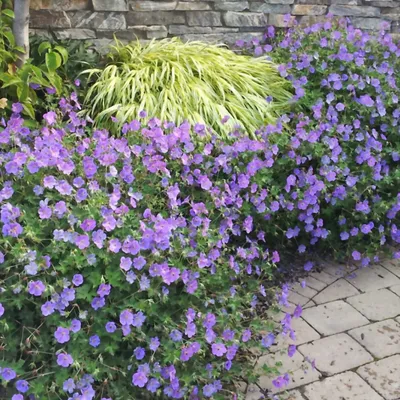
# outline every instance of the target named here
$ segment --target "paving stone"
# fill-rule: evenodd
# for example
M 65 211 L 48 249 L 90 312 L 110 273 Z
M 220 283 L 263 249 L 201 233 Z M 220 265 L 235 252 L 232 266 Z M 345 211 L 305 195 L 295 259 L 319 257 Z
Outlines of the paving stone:
M 347 301 L 350 304 L 362 314 L 369 319 L 373 321 L 379 321 L 400 315 L 400 298 L 387 289 L 380 289 L 382 290 L 368 292 L 366 293 L 348 298 Z
M 347 275 L 349 273 L 355 270 L 357 268 L 352 264 L 343 264 L 335 262 L 332 262 L 324 260 L 319 260 L 318 263 L 323 271 L 337 278 L 343 277 Z
M 308 303 L 303 306 L 303 309 L 309 308 L 317 305 L 316 304 L 314 301 L 310 300 Z
M 298 305 L 296 304 L 300 304 L 302 306 L 308 303 L 309 302 L 309 298 L 308 298 L 290 290 L 289 293 L 288 300 L 289 302 Z
M 320 335 L 308 324 L 301 318 L 293 318 L 291 326 L 295 332 L 295 340 L 292 340 L 289 335 L 283 336 L 279 335 L 277 339 L 277 344 L 269 349 L 273 352 L 285 349 L 287 349 L 288 345 L 294 344 L 298 346 L 302 344 L 310 342 L 319 339 Z
M 329 302 L 336 300 L 342 299 L 359 294 L 359 291 L 347 281 L 343 279 L 339 279 L 332 284 L 327 287 L 322 291 L 316 295 L 313 299 L 317 304 L 321 304 Z
M 381 396 L 376 393 L 372 388 L 355 373 L 349 371 L 326 379 L 322 381 L 311 384 L 305 387 L 304 393 L 308 400 L 383 400 Z
M 346 331 L 369 323 L 369 321 L 357 311 L 345 302 L 341 301 L 336 301 L 334 302 L 309 308 L 303 311 L 302 317 L 318 332 L 324 335 L 329 335 Z
M 326 284 L 331 284 L 339 278 L 337 277 L 335 277 L 323 271 L 321 272 L 314 272 L 310 274 L 310 276 Z
M 248 387 L 246 395 L 245 400 L 256 400 L 265 399 L 265 396 L 262 394 L 257 386 L 253 384 L 250 384 Z
M 392 292 L 393 292 L 399 296 L 400 296 L 400 285 L 396 285 L 389 288 Z
M 336 335 L 320 339 L 309 344 L 302 345 L 298 348 L 299 352 L 310 359 L 315 360 L 317 370 L 318 370 L 329 376 L 352 369 L 374 360 L 373 358 L 366 350 L 347 334 L 342 333 Z
M 280 396 L 281 398 L 281 400 L 303 400 L 305 399 L 299 391 L 292 391 L 288 393 Z
M 306 285 L 305 287 L 302 287 L 300 283 L 298 283 L 292 287 L 292 290 L 297 293 L 309 299 L 313 297 L 318 294 L 318 291 Z
M 261 376 L 258 382 L 261 388 L 270 390 L 274 393 L 277 393 L 296 388 L 319 379 L 321 375 L 316 369 L 313 370 L 310 365 L 298 351 L 291 358 L 286 354 L 288 353 L 282 354 L 278 352 L 276 353 L 270 354 L 260 357 L 256 364 L 256 368 L 261 368 L 265 364 L 273 368 L 278 362 L 282 364 L 279 368 L 280 373 L 289 373 L 290 377 L 290 383 L 283 388 L 278 389 L 273 386 L 272 382 L 277 376 Z
M 347 278 L 355 287 L 364 292 L 372 291 L 391 286 L 398 284 L 400 284 L 400 279 L 398 278 L 386 269 L 379 265 L 375 265 L 370 267 L 366 267 L 358 270 L 355 272 L 356 276 L 352 279 Z
M 306 285 L 318 291 L 320 291 L 324 289 L 327 285 L 327 284 L 319 280 L 314 278 L 311 276 L 310 276 L 306 278 Z
M 356 372 L 363 378 L 380 394 L 387 400 L 396 400 L 400 398 L 400 355 L 396 355 L 361 367 Z
M 400 277 L 400 260 L 394 259 L 388 259 L 390 260 L 385 260 L 379 263 L 383 266 L 383 267 L 387 269 L 391 272 L 398 277 Z
M 382 321 L 349 331 L 349 335 L 350 335 L 368 350 L 371 354 L 377 358 L 382 358 L 400 353 L 400 324 L 394 320 L 385 320 L 387 321 Z

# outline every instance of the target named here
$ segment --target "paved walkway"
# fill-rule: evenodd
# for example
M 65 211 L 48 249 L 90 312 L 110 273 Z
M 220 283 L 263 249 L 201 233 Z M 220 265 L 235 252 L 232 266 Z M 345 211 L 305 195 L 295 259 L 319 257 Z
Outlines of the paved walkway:
M 293 326 L 296 331 L 296 341 L 282 339 L 268 354 L 260 356 L 257 362 L 257 367 L 266 363 L 271 367 L 278 361 L 282 362 L 281 372 L 291 371 L 291 383 L 282 391 L 274 390 L 283 400 L 400 400 L 400 262 L 393 260 L 355 271 L 343 266 L 329 265 L 320 273 L 314 272 L 306 280 L 307 286 L 295 285 L 288 301 L 293 303 L 289 311 L 293 311 L 295 304 L 301 304 L 304 309 L 301 319 L 293 319 Z M 246 400 L 259 400 L 262 396 L 257 386 L 250 385 L 247 389 Z M 259 384 L 264 390 L 273 388 L 271 377 L 260 377 Z M 297 351 L 292 358 L 287 355 L 287 344 L 297 344 Z M 315 369 L 311 368 L 309 360 L 315 360 Z

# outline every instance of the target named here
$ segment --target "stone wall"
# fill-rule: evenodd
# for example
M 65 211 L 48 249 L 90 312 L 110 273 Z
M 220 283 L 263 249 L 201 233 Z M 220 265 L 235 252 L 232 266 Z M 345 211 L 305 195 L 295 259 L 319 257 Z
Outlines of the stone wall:
M 184 39 L 235 42 L 237 39 L 260 35 L 268 24 L 283 28 L 285 14 L 290 14 L 302 24 L 310 24 L 323 19 L 325 14 L 330 13 L 336 16 L 349 17 L 357 28 L 379 30 L 383 22 L 388 21 L 387 29 L 394 33 L 400 33 L 400 0 L 242 0 L 112 0 L 31 0 L 31 29 L 37 33 L 46 33 L 50 27 L 61 38 L 88 39 L 95 41 L 99 46 L 106 45 L 113 39 L 113 35 L 126 42 L 138 38 L 144 40 L 176 36 L 180 36 Z

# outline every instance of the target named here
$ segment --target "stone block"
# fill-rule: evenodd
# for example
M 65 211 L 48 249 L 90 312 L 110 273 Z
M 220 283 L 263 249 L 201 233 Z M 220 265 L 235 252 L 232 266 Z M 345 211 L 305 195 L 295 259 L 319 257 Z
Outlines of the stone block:
M 332 283 L 338 279 L 338 277 L 335 277 L 329 274 L 324 271 L 320 271 L 322 272 L 313 272 L 309 275 L 312 277 L 328 285 Z
M 297 19 L 293 16 L 288 17 L 288 16 L 284 14 L 270 14 L 269 17 L 269 25 L 280 28 L 289 27 L 293 27 L 296 20 Z
M 176 10 L 181 11 L 195 11 L 210 10 L 212 9 L 210 5 L 210 3 L 197 1 L 195 2 L 186 2 L 180 1 L 177 6 Z
M 83 40 L 94 39 L 97 37 L 95 31 L 90 29 L 81 29 L 71 28 L 73 29 L 59 30 L 58 30 L 54 32 L 57 38 L 61 40 L 69 39 L 78 40 Z
M 379 265 L 375 265 L 373 266 L 360 269 L 355 272 L 356 275 L 353 279 L 345 278 L 353 285 L 360 290 L 364 292 L 372 291 L 391 286 L 398 284 L 400 284 L 400 279 L 398 278 L 386 269 Z
M 385 18 L 386 20 L 395 21 L 400 21 L 400 5 L 399 3 L 399 7 L 395 9 L 387 9 L 382 10 L 382 18 Z M 396 271 L 397 269 L 397 274 L 399 269 L 399 268 L 397 265 Z
M 30 15 L 30 28 L 36 28 L 43 29 L 48 27 L 55 28 L 71 28 L 71 21 L 68 17 L 66 13 L 61 12 L 57 11 L 41 10 L 31 10 Z
M 214 6 L 216 10 L 227 11 L 243 11 L 249 9 L 249 2 L 247 1 L 216 1 Z
M 168 30 L 166 26 L 160 25 L 162 26 L 140 26 L 135 28 L 138 29 L 142 30 L 146 32 L 147 39 L 157 39 L 166 38 L 168 35 Z
M 295 6 L 294 4 L 292 11 L 292 15 L 302 15 L 300 16 L 307 15 L 323 15 L 325 14 L 327 10 L 327 6 L 323 5 L 306 5 L 296 4 Z
M 261 13 L 246 13 L 232 12 L 228 11 L 224 16 L 224 21 L 226 26 L 239 27 L 265 27 L 268 21 L 266 15 Z
M 393 286 L 389 288 L 391 291 L 399 296 L 400 296 L 400 285 L 396 285 L 394 286 Z
M 131 2 L 131 9 L 134 11 L 171 11 L 176 9 L 178 2 L 176 1 L 135 1 Z
M 212 26 L 210 27 L 218 26 L 222 26 L 221 16 L 221 12 L 209 11 L 194 11 L 192 12 L 187 12 L 187 21 L 189 26 Z
M 97 11 L 127 11 L 130 9 L 129 8 L 127 0 L 92 0 L 94 10 Z
M 314 290 L 319 291 L 323 290 L 327 285 L 327 284 L 314 278 L 310 276 L 308 276 L 305 281 L 307 286 L 314 289 Z
M 390 24 L 388 21 L 378 18 L 370 18 L 355 17 L 351 18 L 352 25 L 356 28 L 357 28 L 365 30 L 380 30 L 384 27 L 384 30 L 390 30 Z
M 271 14 L 289 14 L 291 11 L 291 6 L 286 4 L 269 4 L 262 2 L 251 2 L 250 5 L 250 11 Z
M 396 8 L 400 6 L 398 2 L 396 1 L 372 1 L 368 3 L 369 5 L 382 8 Z
M 292 340 L 289 335 L 284 336 L 280 335 L 277 338 L 277 343 L 270 348 L 271 352 L 281 351 L 287 349 L 289 345 L 293 344 L 297 346 L 314 341 L 320 339 L 320 335 L 308 324 L 301 318 L 292 318 L 292 327 L 295 332 L 295 340 Z
M 377 291 L 373 291 L 352 297 L 348 298 L 346 301 L 367 318 L 373 321 L 380 321 L 398 316 L 400 313 L 400 297 L 386 289 L 382 289 Z
M 337 16 L 352 16 L 371 17 L 375 17 L 380 15 L 380 9 L 377 7 L 368 6 L 362 5 L 363 6 L 343 5 L 331 5 L 329 8 L 329 12 Z
M 273 376 L 260 376 L 258 383 L 262 389 L 271 391 L 275 393 L 283 392 L 287 390 L 294 389 L 303 385 L 316 381 L 320 378 L 320 374 L 316 369 L 312 369 L 310 365 L 298 351 L 291 358 L 286 354 L 278 353 L 280 352 L 266 355 L 259 358 L 255 367 L 257 369 L 261 369 L 265 365 L 270 367 L 274 367 L 276 363 L 281 363 L 281 366 L 278 368 L 281 373 L 285 373 L 289 371 L 292 371 L 289 384 L 287 386 L 280 388 L 275 388 L 271 382 L 277 377 Z
M 400 350 L 400 324 L 393 319 L 379 322 L 349 331 L 349 334 L 376 358 L 382 358 L 397 354 Z
M 172 35 L 196 34 L 212 33 L 212 28 L 210 27 L 189 27 L 185 25 L 170 25 L 169 28 L 169 33 Z
M 139 29 L 135 29 L 138 27 L 133 27 L 131 28 L 117 31 L 103 30 L 96 30 L 98 39 L 109 40 L 114 40 L 114 37 L 123 42 L 129 42 L 139 40 L 147 39 L 146 31 Z
M 358 295 L 359 291 L 347 281 L 343 279 L 340 279 L 335 282 L 327 287 L 322 291 L 316 295 L 313 299 L 317 304 L 321 304 L 329 302 L 346 298 L 352 296 Z
M 306 285 L 305 287 L 302 287 L 302 285 L 298 283 L 292 287 L 292 290 L 301 295 L 309 299 L 314 297 L 314 296 L 318 294 L 318 291 Z
M 373 361 L 373 358 L 366 350 L 347 334 L 343 333 L 332 336 L 326 337 L 308 344 L 303 345 L 298 348 L 299 352 L 316 362 L 316 368 L 324 374 L 324 376 L 331 376 L 341 372 L 350 370 L 367 363 Z
M 330 1 L 331 0 L 297 0 L 296 3 L 297 4 L 317 5 L 327 5 L 331 4 Z
M 176 11 L 172 12 L 165 11 L 141 12 L 132 11 L 127 13 L 126 18 L 128 26 L 147 25 L 161 25 L 182 24 L 186 23 L 185 13 Z
M 309 400 L 385 400 L 380 396 L 364 381 L 355 373 L 349 371 L 326 379 L 322 381 L 313 383 L 305 387 L 304 393 Z
M 362 5 L 362 0 L 331 0 L 331 4 L 334 5 L 338 4 L 341 5 L 354 5 L 352 6 Z
M 326 17 L 324 16 L 300 16 L 302 17 L 298 17 L 298 25 L 302 27 L 310 26 L 319 23 L 323 23 L 326 21 Z
M 87 10 L 91 8 L 91 0 L 31 0 L 30 5 L 30 9 L 37 10 L 45 10 L 47 9 L 55 11 L 68 11 Z
M 278 5 L 285 4 L 292 4 L 296 1 L 294 0 L 265 0 L 264 2 L 268 4 L 280 4 Z
M 396 400 L 400 398 L 400 355 L 396 355 L 361 367 L 356 372 L 373 387 L 379 394 L 383 396 L 385 400 Z
M 348 304 L 342 301 L 337 301 L 305 309 L 302 315 L 303 319 L 307 322 L 319 333 L 325 335 L 329 335 L 345 331 L 368 324 L 370 322 L 366 318 Z

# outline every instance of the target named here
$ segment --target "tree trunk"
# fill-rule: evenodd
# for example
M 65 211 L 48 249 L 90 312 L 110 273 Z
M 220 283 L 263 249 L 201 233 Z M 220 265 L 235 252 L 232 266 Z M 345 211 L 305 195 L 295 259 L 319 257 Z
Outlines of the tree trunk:
M 24 50 L 24 52 L 19 54 L 19 59 L 17 63 L 19 67 L 24 64 L 29 57 L 29 6 L 30 0 L 14 0 L 14 12 L 15 16 L 13 24 L 13 32 L 15 39 L 16 45 L 22 47 Z

